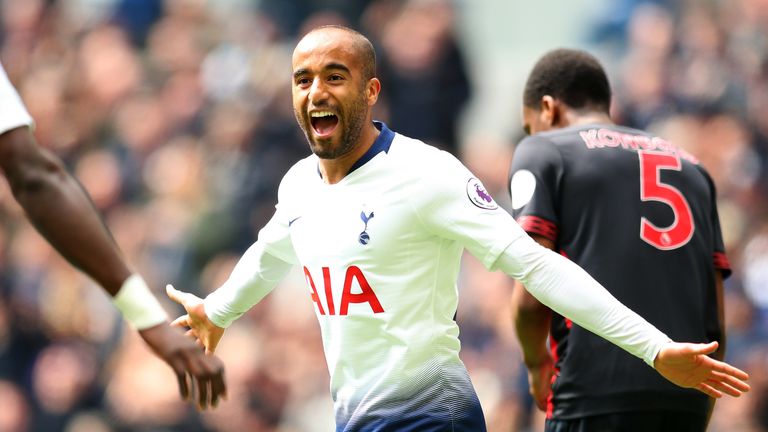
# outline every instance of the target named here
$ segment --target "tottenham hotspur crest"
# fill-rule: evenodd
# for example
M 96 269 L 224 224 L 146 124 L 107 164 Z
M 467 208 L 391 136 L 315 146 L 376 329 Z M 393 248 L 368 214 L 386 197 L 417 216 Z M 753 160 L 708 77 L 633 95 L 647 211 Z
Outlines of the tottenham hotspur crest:
M 361 211 L 360 217 L 364 224 L 364 229 L 359 235 L 359 240 L 360 244 L 364 245 L 368 244 L 370 240 L 370 236 L 367 232 L 367 225 L 370 219 L 374 218 L 374 212 L 372 212 L 368 215 L 366 215 L 365 211 Z

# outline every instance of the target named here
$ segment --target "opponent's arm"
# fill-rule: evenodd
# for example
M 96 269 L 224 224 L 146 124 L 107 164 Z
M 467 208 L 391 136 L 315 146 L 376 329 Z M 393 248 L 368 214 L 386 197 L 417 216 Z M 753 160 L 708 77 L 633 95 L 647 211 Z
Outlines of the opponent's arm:
M 719 334 L 719 347 L 712 355 L 712 357 L 718 360 L 723 361 L 725 357 L 726 342 L 725 318 L 724 298 L 723 275 L 721 271 L 715 271 L 715 285 Z
M 719 331 L 719 347 L 711 356 L 720 361 L 724 361 L 726 346 L 726 340 L 725 323 L 724 310 L 723 275 L 721 271 L 715 271 L 715 291 L 717 307 L 717 315 Z M 710 398 L 707 413 L 707 425 L 709 424 L 714 408 L 716 400 L 715 398 Z
M 512 314 L 517 336 L 523 352 L 524 361 L 528 371 L 529 391 L 539 409 L 544 410 L 546 406 L 546 401 L 551 391 L 551 378 L 555 374 L 553 360 L 546 347 L 546 343 L 550 328 L 551 318 L 551 310 L 540 302 L 527 291 L 522 283 L 515 281 L 512 303 Z M 542 236 L 530 234 L 538 243 L 549 249 L 554 249 L 554 242 Z

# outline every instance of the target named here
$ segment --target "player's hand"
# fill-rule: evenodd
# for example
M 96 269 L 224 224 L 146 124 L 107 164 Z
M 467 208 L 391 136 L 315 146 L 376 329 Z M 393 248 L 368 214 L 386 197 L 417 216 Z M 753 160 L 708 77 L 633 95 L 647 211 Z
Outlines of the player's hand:
M 555 368 L 551 357 L 548 354 L 539 365 L 532 367 L 528 366 L 528 375 L 529 391 L 538 408 L 543 411 L 546 411 L 547 401 L 551 393 L 552 385 L 552 379 L 555 374 Z
M 185 400 L 189 400 L 190 396 L 197 400 L 197 404 L 200 409 L 206 409 L 209 405 L 213 407 L 217 406 L 219 399 L 226 396 L 226 389 L 223 364 L 216 356 L 208 355 L 179 331 L 170 326 L 166 322 L 138 332 L 155 353 L 173 369 L 177 377 L 181 397 Z M 197 395 L 192 394 L 196 388 Z M 191 385 L 193 390 L 189 390 Z
M 670 342 L 662 348 L 654 361 L 654 367 L 661 375 L 678 386 L 689 388 L 694 388 L 714 398 L 722 397 L 723 393 L 736 397 L 750 390 L 750 386 L 745 382 L 749 377 L 747 373 L 726 363 L 711 358 L 707 355 L 714 352 L 719 348 L 717 341 L 706 344 L 680 343 Z
M 225 330 L 217 326 L 210 321 L 205 312 L 203 300 L 195 295 L 177 290 L 169 283 L 166 287 L 166 293 L 171 299 L 183 306 L 187 314 L 179 317 L 170 324 L 173 326 L 184 328 L 188 328 L 186 335 L 194 339 L 200 346 L 204 348 L 206 353 L 211 354 L 214 352 Z

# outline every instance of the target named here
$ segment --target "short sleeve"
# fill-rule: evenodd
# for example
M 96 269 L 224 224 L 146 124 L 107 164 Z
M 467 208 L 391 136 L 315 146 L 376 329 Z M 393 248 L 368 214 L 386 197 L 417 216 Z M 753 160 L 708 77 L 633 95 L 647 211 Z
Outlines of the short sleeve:
M 482 262 L 487 268 L 492 269 L 499 256 L 514 240 L 525 234 L 506 211 L 498 206 L 481 182 L 465 166 L 449 153 L 440 152 L 439 156 L 430 161 L 430 167 L 422 176 L 418 183 L 418 193 L 411 197 L 411 202 L 418 217 L 430 232 L 442 238 L 456 241 Z
M 18 93 L 9 80 L 1 64 L 0 66 L 0 134 L 22 126 L 32 126 L 33 122 L 31 117 L 27 111 Z
M 563 170 L 562 157 L 553 143 L 547 139 L 540 136 L 532 136 L 524 139 L 517 147 L 514 154 L 509 177 L 509 181 L 513 216 L 523 229 L 528 233 L 540 235 L 552 241 L 557 241 L 559 220 L 557 199 L 559 190 L 559 185 Z
M 731 275 L 732 272 L 730 264 L 726 254 L 717 207 L 717 195 L 716 188 L 713 181 L 709 175 L 704 171 L 708 182 L 710 186 L 711 206 L 711 224 L 713 231 L 713 239 L 712 250 L 713 264 L 715 269 L 721 271 L 724 279 Z

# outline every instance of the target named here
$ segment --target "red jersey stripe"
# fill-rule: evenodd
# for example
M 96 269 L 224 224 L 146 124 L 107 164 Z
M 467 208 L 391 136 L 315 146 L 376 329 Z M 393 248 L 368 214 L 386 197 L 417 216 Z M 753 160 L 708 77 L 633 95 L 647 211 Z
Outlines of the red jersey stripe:
M 528 233 L 540 235 L 554 242 L 557 241 L 558 231 L 557 225 L 545 219 L 536 216 L 526 215 L 518 218 L 517 221 L 520 226 Z

